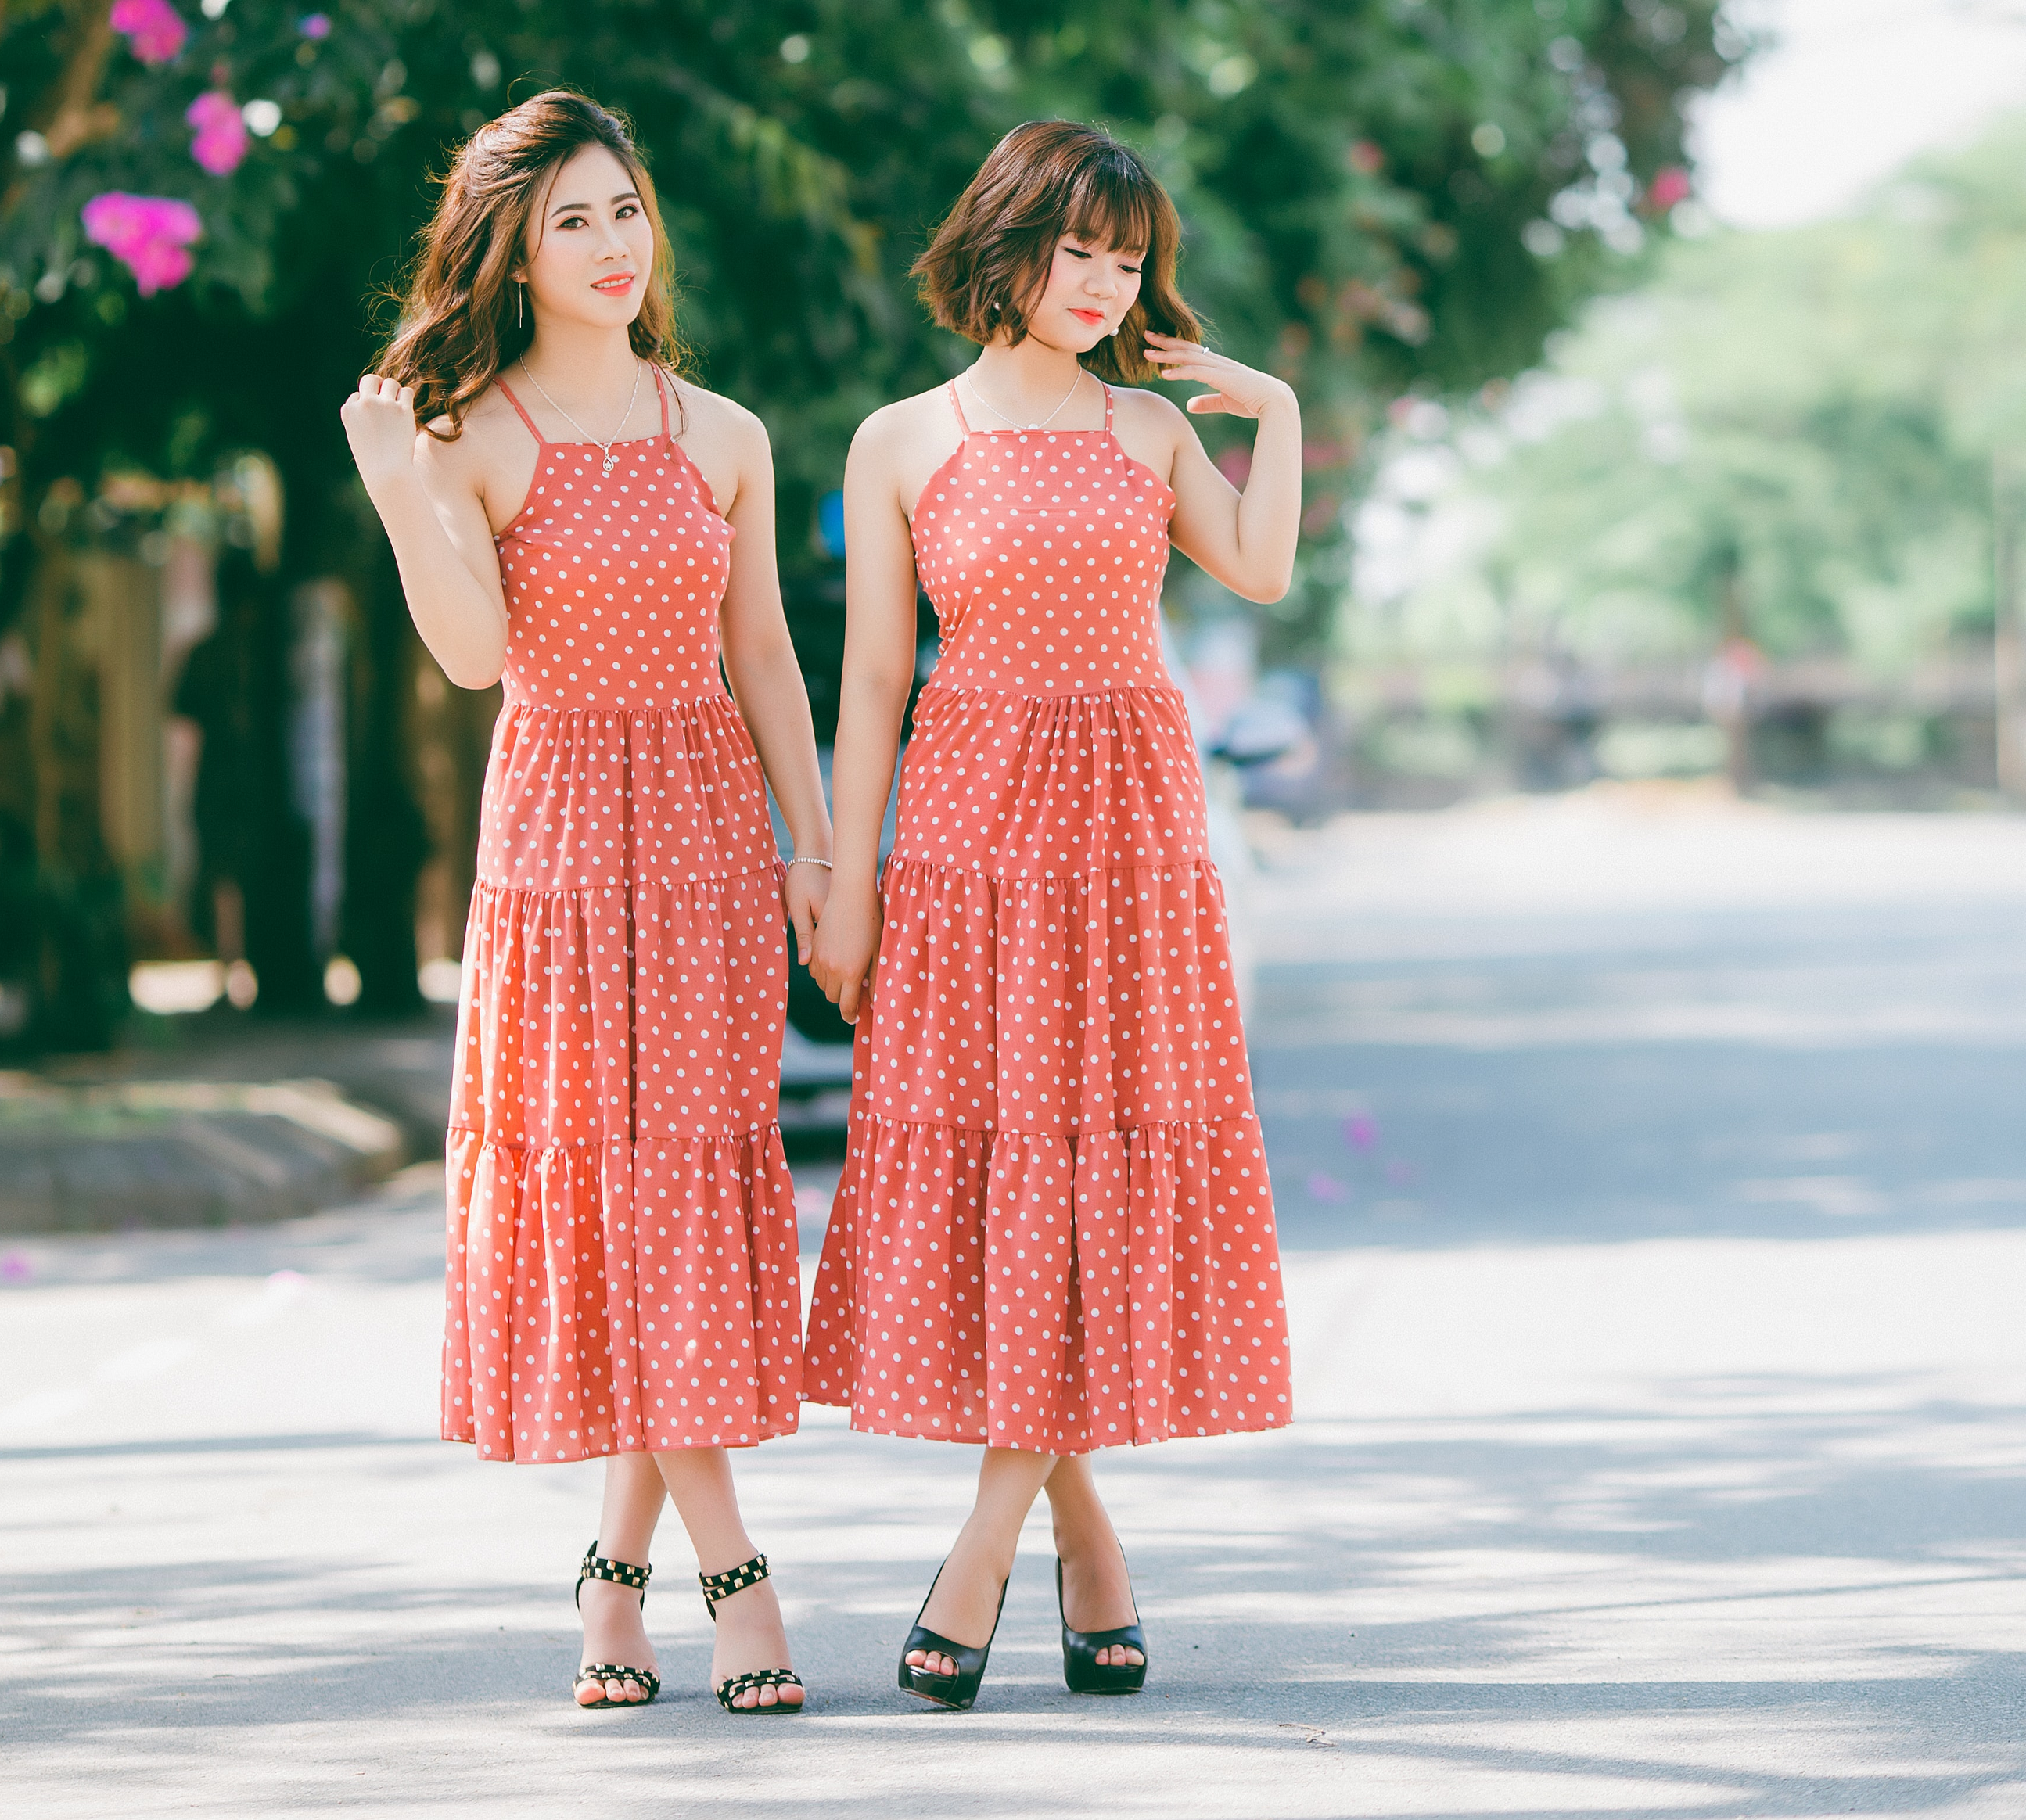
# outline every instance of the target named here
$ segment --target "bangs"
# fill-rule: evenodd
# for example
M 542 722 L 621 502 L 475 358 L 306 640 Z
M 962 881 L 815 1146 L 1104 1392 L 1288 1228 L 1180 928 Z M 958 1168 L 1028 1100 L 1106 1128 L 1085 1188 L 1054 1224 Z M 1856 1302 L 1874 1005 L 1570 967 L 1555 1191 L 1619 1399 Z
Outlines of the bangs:
M 1151 177 L 1133 160 L 1106 159 L 1091 162 L 1077 172 L 1064 213 L 1064 231 L 1086 242 L 1115 252 L 1147 254 L 1152 252 L 1161 200 Z

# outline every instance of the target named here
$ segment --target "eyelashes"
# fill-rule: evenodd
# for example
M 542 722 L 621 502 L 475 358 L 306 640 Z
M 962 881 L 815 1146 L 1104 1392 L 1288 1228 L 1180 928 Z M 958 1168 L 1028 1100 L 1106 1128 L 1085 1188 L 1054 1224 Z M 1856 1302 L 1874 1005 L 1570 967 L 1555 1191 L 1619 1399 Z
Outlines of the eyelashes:
M 1066 246 L 1059 249 L 1079 260 L 1087 261 L 1092 257 L 1091 252 L 1074 246 Z M 1124 264 L 1119 269 L 1134 276 L 1142 275 L 1143 269 L 1140 264 Z
M 554 224 L 558 230 L 588 226 L 588 218 L 581 215 L 570 215 Z M 639 204 L 629 203 L 621 205 L 615 212 L 615 219 L 623 220 L 640 215 L 642 210 Z

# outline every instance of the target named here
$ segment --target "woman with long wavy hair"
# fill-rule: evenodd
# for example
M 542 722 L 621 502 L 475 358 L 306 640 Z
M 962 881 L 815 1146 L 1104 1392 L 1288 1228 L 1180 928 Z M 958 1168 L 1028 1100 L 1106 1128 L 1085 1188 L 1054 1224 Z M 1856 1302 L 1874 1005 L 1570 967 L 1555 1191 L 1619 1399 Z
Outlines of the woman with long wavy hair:
M 482 127 L 457 154 L 422 243 L 396 334 L 341 411 L 358 468 L 392 543 L 414 622 L 448 679 L 466 688 L 505 683 L 484 794 L 448 1146 L 448 1232 L 442 1433 L 499 1461 L 607 1460 L 601 1526 L 577 1575 L 584 1640 L 574 1697 L 585 1707 L 645 1704 L 661 1686 L 643 1616 L 654 1527 L 671 1494 L 693 1544 L 716 1632 L 712 1683 L 728 1711 L 782 1715 L 802 1704 L 766 1563 L 744 1530 L 726 1451 L 793 1431 L 798 1417 L 800 1293 L 793 1192 L 775 1119 L 786 974 L 783 908 L 805 952 L 827 889 L 830 833 L 807 702 L 778 595 L 770 445 L 754 415 L 681 376 L 669 245 L 646 167 L 621 120 L 578 94 L 549 91 Z M 775 852 L 766 800 L 771 783 L 796 845 L 785 868 Z

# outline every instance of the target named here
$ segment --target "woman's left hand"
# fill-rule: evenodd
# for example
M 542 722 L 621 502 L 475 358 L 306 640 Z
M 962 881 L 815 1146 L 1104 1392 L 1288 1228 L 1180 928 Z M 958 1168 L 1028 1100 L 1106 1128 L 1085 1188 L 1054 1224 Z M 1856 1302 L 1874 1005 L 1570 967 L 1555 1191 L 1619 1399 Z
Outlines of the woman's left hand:
M 1225 413 L 1256 419 L 1278 403 L 1295 403 L 1295 392 L 1284 381 L 1251 368 L 1198 344 L 1150 331 L 1146 331 L 1145 357 L 1159 368 L 1163 380 L 1197 382 L 1214 388 L 1212 391 L 1188 397 L 1184 408 L 1194 414 Z
M 827 868 L 805 864 L 788 865 L 783 890 L 784 906 L 795 932 L 798 962 L 806 967 L 810 960 L 815 927 L 820 923 L 830 890 L 831 872 Z

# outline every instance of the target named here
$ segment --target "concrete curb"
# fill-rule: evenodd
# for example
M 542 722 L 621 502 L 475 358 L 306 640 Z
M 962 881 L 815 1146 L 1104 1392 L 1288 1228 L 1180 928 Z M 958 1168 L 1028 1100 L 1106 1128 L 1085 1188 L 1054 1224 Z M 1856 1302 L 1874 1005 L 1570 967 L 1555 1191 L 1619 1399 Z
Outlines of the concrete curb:
M 383 1179 L 406 1160 L 407 1143 L 395 1122 L 350 1101 L 331 1083 L 315 1078 L 250 1084 L 201 1080 L 64 1086 L 17 1074 L 0 1077 L 0 1232 L 91 1232 L 273 1220 L 315 1210 Z

